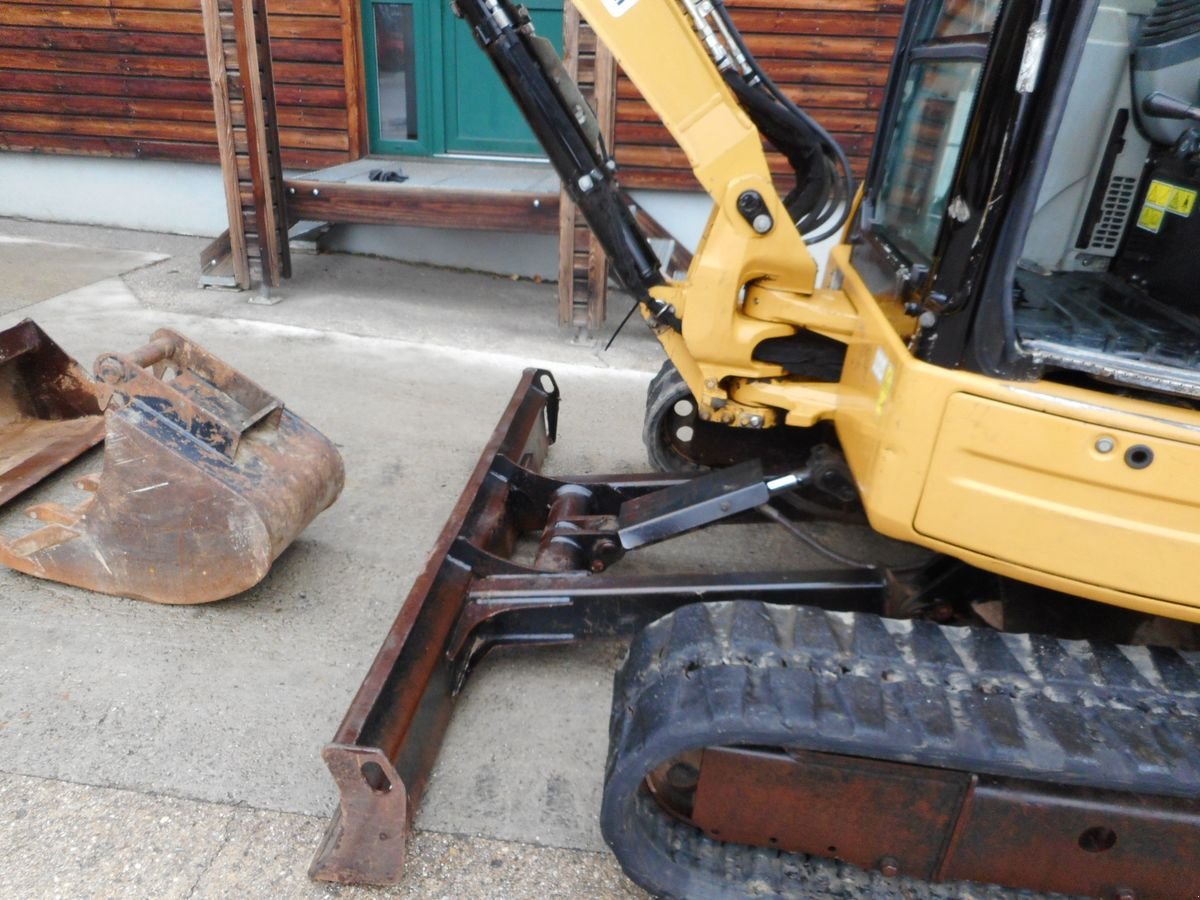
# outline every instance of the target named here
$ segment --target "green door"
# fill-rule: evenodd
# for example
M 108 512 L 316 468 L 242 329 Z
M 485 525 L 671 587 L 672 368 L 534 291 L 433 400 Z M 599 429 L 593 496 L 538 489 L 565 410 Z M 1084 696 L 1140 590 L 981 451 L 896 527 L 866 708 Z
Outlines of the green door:
M 362 0 L 367 98 L 371 152 L 381 154 L 463 154 L 541 156 L 541 149 L 486 55 L 476 45 L 468 27 L 453 15 L 447 0 Z M 561 52 L 562 0 L 532 0 L 528 5 L 539 34 L 548 37 Z
M 476 44 L 469 28 L 452 14 L 448 4 L 442 4 L 444 33 L 445 146 L 448 152 L 529 155 L 542 156 L 542 150 L 487 56 Z M 529 0 L 526 4 L 539 35 L 549 39 L 561 55 L 563 24 L 562 0 Z

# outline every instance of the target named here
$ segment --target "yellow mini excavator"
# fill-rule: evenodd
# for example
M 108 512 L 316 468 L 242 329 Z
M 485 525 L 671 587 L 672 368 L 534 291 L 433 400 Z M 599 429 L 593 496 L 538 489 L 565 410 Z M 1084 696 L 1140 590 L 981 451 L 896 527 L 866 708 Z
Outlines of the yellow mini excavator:
M 314 878 L 381 883 L 401 877 L 405 838 L 458 692 L 479 658 L 495 645 L 631 635 L 632 647 L 616 679 L 601 828 L 629 877 L 658 895 L 676 897 L 796 896 L 949 897 L 994 895 L 994 886 L 1119 898 L 1200 897 L 1200 589 L 1191 581 L 1200 559 L 1200 9 L 1198 0 L 910 0 L 867 175 L 856 191 L 842 150 L 755 62 L 720 0 L 575 0 L 586 18 L 679 142 L 715 207 L 685 278 L 667 279 L 629 210 L 591 112 L 522 7 L 509 0 L 455 0 L 455 7 L 493 61 L 669 358 L 650 388 L 645 431 L 654 475 L 549 479 L 539 468 L 555 432 L 559 394 L 550 372 L 528 371 L 325 756 L 342 800 L 313 868 Z M 832 559 L 825 571 L 624 574 L 621 557 L 709 522 L 772 518 Z M 814 517 L 860 515 L 881 534 L 915 548 L 903 564 L 848 558 L 807 526 Z M 764 139 L 790 161 L 795 181 L 778 190 L 767 167 Z M 822 286 L 807 244 L 840 233 Z

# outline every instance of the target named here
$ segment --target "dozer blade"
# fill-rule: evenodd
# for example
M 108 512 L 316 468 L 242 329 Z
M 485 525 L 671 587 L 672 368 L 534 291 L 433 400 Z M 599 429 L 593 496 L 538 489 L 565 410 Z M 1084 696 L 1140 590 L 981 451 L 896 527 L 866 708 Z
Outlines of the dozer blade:
M 266 575 L 272 563 L 313 518 L 336 499 L 343 485 L 343 462 L 332 444 L 272 395 L 205 350 L 170 330 L 159 330 L 147 345 L 127 355 L 105 354 L 96 361 L 95 376 L 113 394 L 106 412 L 102 471 L 76 483 L 88 495 L 74 507 L 45 502 L 27 511 L 44 525 L 24 536 L 0 541 L 0 562 L 28 574 L 93 590 L 161 603 L 192 604 L 223 599 L 252 587 Z
M 4 504 L 100 442 L 105 435 L 104 408 L 110 389 L 93 382 L 84 369 L 69 356 L 32 320 L 27 319 L 0 333 L 0 505 Z
M 390 885 L 402 877 L 408 834 L 460 692 L 471 671 L 492 647 L 561 643 L 634 634 L 649 622 L 685 604 L 732 597 L 793 602 L 819 602 L 834 609 L 855 610 L 877 607 L 884 586 L 876 571 L 726 572 L 694 571 L 614 572 L 620 513 L 626 502 L 695 482 L 663 475 L 590 475 L 562 480 L 540 473 L 557 428 L 559 391 L 549 371 L 527 369 L 425 565 L 409 593 L 335 735 L 321 753 L 339 789 L 340 803 L 311 867 L 310 877 L 323 881 Z M 522 538 L 537 538 L 532 559 L 519 551 Z

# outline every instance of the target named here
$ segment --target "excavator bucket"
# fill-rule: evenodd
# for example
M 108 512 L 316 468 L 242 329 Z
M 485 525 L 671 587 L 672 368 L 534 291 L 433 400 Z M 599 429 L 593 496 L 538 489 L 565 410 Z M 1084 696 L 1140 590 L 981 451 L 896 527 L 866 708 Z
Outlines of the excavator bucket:
M 266 575 L 272 563 L 314 517 L 335 501 L 343 485 L 343 464 L 337 451 L 323 435 L 284 407 L 282 402 L 227 364 L 175 332 L 160 329 L 146 345 L 127 355 L 112 353 L 101 356 L 94 366 L 100 389 L 112 393 L 105 413 L 103 462 L 99 474 L 86 476 L 74 484 L 84 495 L 76 505 L 44 502 L 26 510 L 41 526 L 26 534 L 0 539 L 0 562 L 27 574 L 111 594 L 170 604 L 196 604 L 225 598 L 252 587 Z
M 104 408 L 110 390 L 93 382 L 87 373 L 31 320 L 27 319 L 0 333 L 0 506 L 9 501 L 100 442 L 105 435 Z

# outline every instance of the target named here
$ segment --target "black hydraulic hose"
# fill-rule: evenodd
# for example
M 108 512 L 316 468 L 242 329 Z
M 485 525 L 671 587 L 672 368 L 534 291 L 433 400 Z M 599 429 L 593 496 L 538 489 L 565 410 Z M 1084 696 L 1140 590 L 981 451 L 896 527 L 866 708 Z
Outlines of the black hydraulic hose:
M 614 273 L 629 292 L 655 309 L 661 305 L 650 297 L 649 289 L 664 282 L 657 257 L 624 201 L 601 148 L 593 146 L 554 85 L 553 76 L 535 49 L 536 37 L 517 8 L 505 0 L 458 0 L 457 9 L 471 27 L 477 42 L 486 53 L 541 144 L 568 192 L 611 259 Z
M 821 181 L 831 177 L 837 187 L 824 194 L 817 217 L 803 216 L 804 222 L 796 224 L 802 231 L 827 225 L 830 217 L 835 219 L 821 233 L 805 234 L 806 239 L 814 243 L 832 236 L 843 226 L 848 218 L 855 188 L 851 167 L 842 147 L 825 129 L 786 95 L 767 74 L 748 49 L 742 36 L 721 0 L 714 0 L 713 7 L 743 57 L 751 73 L 768 93 L 783 106 L 817 137 L 834 167 L 833 173 L 822 173 Z
M 797 129 L 795 120 L 791 113 L 766 92 L 749 85 L 735 72 L 727 70 L 723 73 L 726 82 L 763 137 L 785 156 L 797 177 L 797 185 L 784 202 L 790 212 L 798 208 L 808 210 L 818 203 L 823 203 L 830 189 L 823 151 L 818 140 L 804 129 Z M 807 177 L 801 180 L 799 175 L 803 171 Z

